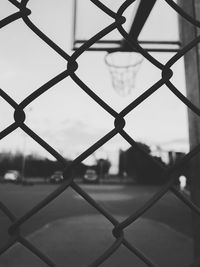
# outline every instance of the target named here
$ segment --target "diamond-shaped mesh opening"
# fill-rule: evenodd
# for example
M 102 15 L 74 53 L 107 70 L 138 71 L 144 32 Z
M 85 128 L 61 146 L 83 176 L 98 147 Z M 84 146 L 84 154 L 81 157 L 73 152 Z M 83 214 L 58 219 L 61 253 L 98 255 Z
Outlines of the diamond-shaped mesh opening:
M 189 141 L 186 139 L 188 130 L 188 123 L 186 118 L 186 114 L 187 110 L 184 104 L 177 98 L 175 98 L 171 91 L 169 91 L 167 87 L 163 85 L 162 87 L 142 103 L 129 113 L 126 117 L 126 125 L 124 129 L 133 139 L 138 140 L 142 140 L 151 146 L 154 144 L 160 144 L 169 143 L 179 139 L 185 140 L 185 144 Z M 146 134 L 148 131 L 148 135 Z

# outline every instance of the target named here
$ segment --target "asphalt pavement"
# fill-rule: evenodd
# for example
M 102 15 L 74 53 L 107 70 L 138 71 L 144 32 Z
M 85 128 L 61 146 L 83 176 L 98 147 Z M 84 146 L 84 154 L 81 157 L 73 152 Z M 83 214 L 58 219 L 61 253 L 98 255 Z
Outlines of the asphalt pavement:
M 112 235 L 112 224 L 100 215 L 90 215 L 86 216 L 74 217 L 67 219 L 58 220 L 43 227 L 28 237 L 29 241 L 44 253 L 60 267 L 83 267 L 89 266 L 107 249 L 114 243 L 115 239 Z M 176 267 L 178 266 L 185 267 L 192 263 L 192 239 L 170 228 L 163 224 L 148 219 L 140 218 L 125 230 L 125 237 L 132 245 L 138 249 L 157 266 L 162 267 Z M 0 258 L 0 266 L 9 267 L 41 267 L 46 266 L 38 258 L 32 255 L 28 250 L 24 249 L 21 245 L 17 244 Z M 108 259 L 100 266 L 107 267 L 137 267 L 143 267 L 147 266 L 135 255 L 122 245 L 119 249 Z M 121 220 L 125 219 L 123 216 Z
M 72 267 L 87 266 L 101 254 L 115 240 L 112 235 L 112 225 L 92 207 L 78 194 L 70 188 L 63 194 L 24 224 L 21 228 L 23 234 L 41 249 L 60 266 L 67 266 Z M 175 267 L 179 266 L 183 267 L 192 262 L 191 215 L 191 211 L 171 193 L 168 193 L 150 210 L 128 227 L 125 231 L 128 240 L 138 248 L 145 252 L 159 267 Z M 143 187 L 131 185 L 85 185 L 79 184 L 86 192 L 120 221 L 134 212 L 146 202 L 160 188 L 156 187 Z M 36 185 L 32 186 L 0 185 L 0 199 L 17 217 L 21 216 L 47 196 L 51 192 L 57 187 L 54 185 Z M 0 267 L 38 267 L 46 266 L 25 249 L 16 244 L 10 251 L 0 257 Z M 116 267 L 120 266 L 131 267 L 135 266 L 140 267 L 146 266 L 141 261 L 125 248 L 121 246 L 110 259 L 105 262 L 102 266 Z M 8 239 L 8 234 L 6 234 L 9 223 L 4 214 L 0 211 L 0 247 L 6 243 Z

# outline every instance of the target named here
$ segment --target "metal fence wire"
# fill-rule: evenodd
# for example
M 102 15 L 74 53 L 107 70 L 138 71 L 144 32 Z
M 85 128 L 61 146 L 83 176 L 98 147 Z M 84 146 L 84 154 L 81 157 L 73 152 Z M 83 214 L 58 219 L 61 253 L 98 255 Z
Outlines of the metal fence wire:
M 59 195 L 70 187 L 74 190 L 109 221 L 113 225 L 113 229 L 112 233 L 115 241 L 109 248 L 105 248 L 105 252 L 89 265 L 90 267 L 99 266 L 105 261 L 122 245 L 137 256 L 146 266 L 155 267 L 157 266 L 141 251 L 129 243 L 128 238 L 124 236 L 124 229 L 134 222 L 155 204 L 169 191 L 188 206 L 192 211 L 200 215 L 200 209 L 190 200 L 183 195 L 174 185 L 175 179 L 181 171 L 185 164 L 189 162 L 200 150 L 200 145 L 197 146 L 172 167 L 166 168 L 160 165 L 138 147 L 137 143 L 125 132 L 124 127 L 126 122 L 124 118 L 146 99 L 160 88 L 164 84 L 190 109 L 200 117 L 200 109 L 195 106 L 184 96 L 179 91 L 170 81 L 173 74 L 171 67 L 186 53 L 200 42 L 200 35 L 182 48 L 164 65 L 157 60 L 146 51 L 135 41 L 134 42 L 122 26 L 126 19 L 122 16 L 124 12 L 135 0 L 128 0 L 123 3 L 116 13 L 112 11 L 98 0 L 91 0 L 91 2 L 113 19 L 113 23 L 98 32 L 71 55 L 70 55 L 63 50 L 37 27 L 29 18 L 31 11 L 27 6 L 29 0 L 21 0 L 21 2 L 14 0 L 7 0 L 19 9 L 17 12 L 10 15 L 0 21 L 0 29 L 19 19 L 23 21 L 34 34 L 35 34 L 61 57 L 66 60 L 67 68 L 58 75 L 44 84 L 28 96 L 19 104 L 2 89 L 0 89 L 0 95 L 14 110 L 14 122 L 2 131 L 0 133 L 0 139 L 2 139 L 17 129 L 20 128 L 33 139 L 63 165 L 63 169 L 64 183 L 20 218 L 16 218 L 8 207 L 4 203 L 0 202 L 0 209 L 11 222 L 9 229 L 10 240 L 0 250 L 0 256 L 17 242 L 18 242 L 38 257 L 48 266 L 54 267 L 59 266 L 32 244 L 19 232 L 24 223 L 50 203 L 56 199 Z M 139 150 L 146 157 L 155 164 L 155 168 L 161 168 L 163 177 L 169 178 L 167 183 L 147 202 L 139 209 L 124 220 L 120 222 L 114 217 L 83 190 L 73 179 L 72 172 L 75 167 L 90 155 L 116 135 L 120 134 L 135 150 Z M 51 145 L 47 143 L 25 124 L 26 115 L 24 109 L 43 94 L 64 79 L 70 78 L 90 97 L 107 112 L 114 118 L 114 126 L 111 126 L 111 130 L 94 144 L 72 161 L 71 165 L 67 166 L 66 160 Z M 114 110 L 99 97 L 80 79 L 76 73 L 79 66 L 76 60 L 89 48 L 99 40 L 115 29 L 117 29 L 130 45 L 161 71 L 161 78 L 152 86 L 119 113 Z M 200 28 L 200 22 L 195 20 L 187 14 L 171 0 L 164 0 L 180 15 L 194 25 Z M 199 266 L 199 261 L 195 261 L 191 266 Z

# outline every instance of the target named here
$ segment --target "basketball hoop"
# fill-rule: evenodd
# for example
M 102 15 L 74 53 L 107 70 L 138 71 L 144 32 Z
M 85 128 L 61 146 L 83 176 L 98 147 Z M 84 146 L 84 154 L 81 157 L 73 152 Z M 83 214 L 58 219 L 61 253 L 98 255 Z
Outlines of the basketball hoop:
M 131 92 L 135 87 L 135 82 L 137 73 L 140 67 L 143 60 L 143 56 L 141 54 L 134 52 L 114 52 L 106 54 L 105 58 L 105 62 L 109 69 L 111 75 L 113 87 L 120 96 L 126 96 L 130 94 Z

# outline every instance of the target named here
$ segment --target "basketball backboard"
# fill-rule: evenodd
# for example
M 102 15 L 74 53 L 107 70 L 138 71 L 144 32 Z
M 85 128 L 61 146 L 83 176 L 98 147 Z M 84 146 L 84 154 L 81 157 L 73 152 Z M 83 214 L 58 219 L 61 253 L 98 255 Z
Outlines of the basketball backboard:
M 177 13 L 163 0 L 136 0 L 131 4 L 123 14 L 126 18 L 126 22 L 123 27 L 131 36 L 138 40 L 143 47 L 149 51 L 177 51 L 180 45 L 179 40 Z M 108 25 L 114 22 L 114 19 L 107 15 L 101 10 L 90 0 L 74 0 L 74 22 L 73 45 L 73 49 L 76 50 L 84 43 Z M 88 50 L 97 51 L 130 51 L 129 47 L 125 45 L 126 41 L 124 41 L 120 33 L 116 29 L 90 47 Z M 101 2 L 115 12 L 116 12 L 125 0 L 101 0 Z M 172 32 L 170 28 L 169 22 L 174 27 Z

